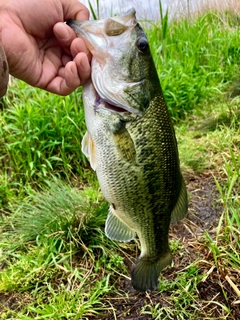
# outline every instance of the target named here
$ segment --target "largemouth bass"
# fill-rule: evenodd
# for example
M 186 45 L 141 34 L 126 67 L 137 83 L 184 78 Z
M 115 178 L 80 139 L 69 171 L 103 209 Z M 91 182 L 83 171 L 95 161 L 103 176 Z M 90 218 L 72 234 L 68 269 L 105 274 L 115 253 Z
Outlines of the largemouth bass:
M 92 72 L 91 79 L 83 87 L 83 98 L 87 131 L 82 143 L 82 150 L 89 159 L 92 167 L 96 172 L 103 195 L 110 204 L 110 207 L 105 227 L 106 235 L 113 240 L 122 241 L 130 241 L 138 234 L 141 245 L 141 253 L 135 266 L 132 271 L 132 284 L 135 289 L 142 292 L 155 290 L 158 285 L 158 278 L 161 270 L 171 263 L 171 255 L 168 240 L 169 223 L 178 221 L 186 215 L 187 209 L 187 194 L 185 184 L 180 169 L 176 138 L 149 47 L 147 37 L 135 17 L 135 10 L 131 9 L 124 15 L 117 17 L 94 21 L 69 21 L 68 24 L 73 28 L 77 35 L 83 39 L 92 54 Z

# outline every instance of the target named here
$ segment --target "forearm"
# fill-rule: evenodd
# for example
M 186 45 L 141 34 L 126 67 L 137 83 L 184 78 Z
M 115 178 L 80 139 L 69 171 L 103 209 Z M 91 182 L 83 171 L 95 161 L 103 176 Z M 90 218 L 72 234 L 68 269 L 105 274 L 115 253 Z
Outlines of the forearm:
M 7 90 L 8 81 L 9 77 L 9 71 L 8 64 L 4 50 L 0 41 L 0 98 L 5 95 L 5 94 Z

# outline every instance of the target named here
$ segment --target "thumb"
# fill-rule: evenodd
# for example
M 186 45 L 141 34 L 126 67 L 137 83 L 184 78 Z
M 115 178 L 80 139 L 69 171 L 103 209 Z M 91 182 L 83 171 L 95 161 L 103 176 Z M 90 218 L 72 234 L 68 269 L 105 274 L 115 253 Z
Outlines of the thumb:
M 62 4 L 63 11 L 64 17 L 64 21 L 66 21 L 70 19 L 84 20 L 88 20 L 89 18 L 89 10 L 81 3 L 77 0 L 61 0 Z

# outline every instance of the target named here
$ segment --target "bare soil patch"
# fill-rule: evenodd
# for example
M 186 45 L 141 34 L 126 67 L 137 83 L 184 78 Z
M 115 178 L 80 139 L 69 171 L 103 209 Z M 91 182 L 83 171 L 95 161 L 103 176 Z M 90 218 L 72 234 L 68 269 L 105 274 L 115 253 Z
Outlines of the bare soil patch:
M 211 268 L 211 263 L 207 264 L 207 260 L 212 261 L 212 257 L 208 257 L 209 253 L 205 246 L 201 244 L 201 238 L 206 230 L 213 237 L 221 215 L 223 211 L 223 207 L 221 203 L 216 201 L 219 197 L 213 177 L 208 173 L 203 173 L 199 175 L 190 174 L 185 178 L 190 197 L 189 202 L 189 209 L 187 217 L 182 221 L 171 226 L 170 231 L 170 238 L 177 240 L 185 247 L 184 254 L 177 254 L 173 257 L 174 261 L 174 267 L 168 268 L 162 272 L 162 277 L 172 281 L 176 276 L 176 272 L 186 269 L 197 257 L 199 260 L 199 274 L 208 274 L 206 278 L 197 285 L 196 302 L 199 307 L 198 319 L 225 319 L 222 308 L 219 304 L 227 304 L 232 314 L 228 319 L 235 320 L 240 319 L 240 304 L 233 304 L 236 299 L 236 294 L 225 278 L 225 274 L 219 274 L 216 269 Z M 165 291 L 160 294 L 155 292 L 148 294 L 138 293 L 131 288 L 130 280 L 125 279 L 121 279 L 118 287 L 125 293 L 121 296 L 108 296 L 109 303 L 115 311 L 113 312 L 107 312 L 99 318 L 110 320 L 118 319 L 121 320 L 142 320 L 155 319 L 150 315 L 143 315 L 141 311 L 144 308 L 149 311 L 158 304 L 159 308 L 164 307 L 171 307 L 171 299 L 172 291 Z M 222 286 L 228 294 L 227 300 L 222 291 Z M 132 265 L 126 261 L 129 266 L 129 273 Z M 188 311 L 191 312 L 191 306 Z M 128 297 L 126 299 L 126 291 Z

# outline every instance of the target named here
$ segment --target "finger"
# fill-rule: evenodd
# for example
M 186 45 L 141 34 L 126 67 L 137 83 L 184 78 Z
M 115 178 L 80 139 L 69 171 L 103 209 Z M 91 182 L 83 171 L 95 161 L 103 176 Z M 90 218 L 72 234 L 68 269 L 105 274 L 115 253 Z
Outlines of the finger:
M 77 54 L 81 52 L 85 53 L 88 57 L 89 61 L 91 60 L 91 56 L 90 52 L 86 46 L 84 41 L 83 40 L 79 38 L 75 38 L 72 42 L 70 48 L 71 53 L 73 57 L 76 57 Z
M 50 92 L 65 96 L 71 93 L 80 86 L 81 82 L 75 62 L 71 61 L 65 66 L 64 71 L 62 67 L 61 69 L 62 69 L 60 73 L 61 75 L 54 78 L 44 89 Z
M 72 61 L 72 58 L 68 55 L 63 54 L 61 61 L 62 61 L 62 65 L 65 67 L 68 62 Z
M 64 16 L 64 21 L 71 19 L 86 20 L 90 19 L 89 18 L 89 10 L 80 2 L 76 0 L 72 0 L 64 1 L 66 0 L 61 0 L 63 8 Z
M 81 52 L 79 53 L 78 53 L 74 59 L 74 61 L 76 65 L 78 73 L 80 78 L 81 84 L 82 86 L 90 77 L 91 73 L 91 69 L 88 57 L 87 56 L 87 55 Z
M 80 85 L 84 84 L 87 81 L 91 74 L 91 67 L 87 56 L 83 53 L 80 53 L 75 57 L 74 62 L 76 66 L 78 74 L 80 81 Z M 69 76 L 69 82 L 70 84 L 72 74 L 70 72 L 68 76 L 68 68 L 64 67 L 60 67 L 58 71 L 58 76 L 62 77 L 67 79 Z M 66 61 L 67 63 L 62 65 L 64 65 L 70 63 L 66 55 Z
M 59 71 L 59 75 L 51 81 L 45 89 L 50 92 L 65 96 L 71 93 L 75 90 L 81 85 L 85 83 L 90 76 L 91 68 L 87 56 L 83 53 L 79 53 L 73 61 L 68 62 L 65 68 L 61 68 Z
M 77 14 L 75 18 L 77 20 L 89 20 L 89 18 L 90 14 L 88 9 L 84 6 L 86 8 L 84 8 L 79 12 Z
M 74 31 L 68 26 L 65 23 L 59 22 L 54 25 L 53 30 L 54 34 L 58 41 L 61 46 L 63 47 L 64 51 L 70 54 L 70 47 L 72 42 L 76 37 L 76 35 Z

